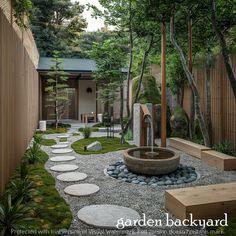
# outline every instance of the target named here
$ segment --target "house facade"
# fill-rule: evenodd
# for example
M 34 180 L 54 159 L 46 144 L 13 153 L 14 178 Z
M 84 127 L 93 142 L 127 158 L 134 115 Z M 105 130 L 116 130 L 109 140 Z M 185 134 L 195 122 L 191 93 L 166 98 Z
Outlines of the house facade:
M 65 112 L 62 119 L 77 120 L 83 123 L 83 116 L 87 114 L 95 114 L 96 119 L 98 114 L 102 114 L 104 111 L 104 107 L 102 103 L 97 99 L 97 87 L 96 82 L 92 79 L 92 74 L 96 69 L 96 65 L 95 61 L 88 59 L 74 59 L 64 58 L 62 63 L 63 71 L 68 72 L 68 80 L 70 105 L 65 108 Z M 49 78 L 48 74 L 51 70 L 52 63 L 52 58 L 44 57 L 40 57 L 38 66 L 39 80 L 39 120 L 52 120 L 54 112 L 53 113 L 53 108 L 48 106 L 48 95 L 45 91 L 47 80 Z M 114 105 L 114 116 L 116 119 L 119 118 L 119 95 L 117 95 L 117 101 Z M 124 97 L 126 98 L 126 89 L 124 85 Z

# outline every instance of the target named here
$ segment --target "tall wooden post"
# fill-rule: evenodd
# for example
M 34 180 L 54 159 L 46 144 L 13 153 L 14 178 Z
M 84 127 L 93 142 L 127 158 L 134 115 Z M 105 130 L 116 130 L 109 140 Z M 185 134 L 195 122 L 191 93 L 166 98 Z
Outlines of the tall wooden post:
M 192 72 L 192 25 L 191 12 L 189 9 L 188 16 L 188 68 L 190 72 L 191 74 Z M 194 99 L 195 101 L 194 95 L 192 90 L 191 89 L 191 94 L 190 101 L 191 99 L 190 116 L 190 125 L 189 123 L 190 138 L 194 137 L 193 136 L 193 127 L 195 116 L 195 105 L 194 107 L 195 102 Z
M 161 40 L 161 82 L 162 80 L 161 85 L 161 147 L 166 147 L 166 125 L 167 113 L 166 94 L 166 27 L 165 22 L 162 22 L 161 27 L 161 35 L 162 33 Z

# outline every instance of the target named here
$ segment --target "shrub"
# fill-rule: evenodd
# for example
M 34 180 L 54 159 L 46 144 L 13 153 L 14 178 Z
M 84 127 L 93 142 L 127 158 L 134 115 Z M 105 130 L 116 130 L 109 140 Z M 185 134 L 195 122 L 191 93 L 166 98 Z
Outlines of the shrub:
M 90 128 L 91 130 L 91 132 L 98 132 L 99 130 L 99 128 L 95 127 L 87 127 L 83 128 L 79 128 L 79 132 L 83 132 L 85 128 Z
M 39 162 L 40 158 L 40 154 L 41 148 L 40 150 L 40 145 L 38 144 L 34 141 L 33 144 L 32 148 L 31 146 L 30 149 L 26 152 L 25 156 L 29 164 L 37 164 L 35 163 Z
M 26 161 L 23 160 L 20 165 L 20 179 L 23 179 L 21 180 L 27 179 L 29 171 L 29 168 Z
M 42 134 L 37 134 L 37 132 L 34 136 L 34 142 L 38 144 L 39 145 L 41 145 L 43 140 L 43 138 Z
M 12 181 L 11 180 L 10 185 L 8 191 L 9 192 L 12 194 L 14 203 L 16 201 L 17 201 L 22 198 L 22 202 L 29 202 L 30 198 L 30 194 L 34 189 L 34 187 L 33 182 L 30 181 L 26 179 L 22 180 L 23 179 L 17 179 Z
M 84 130 L 80 131 L 82 132 L 84 138 L 87 139 L 91 136 L 92 132 L 92 128 L 90 127 L 86 127 L 82 129 Z
M 173 137 L 186 138 L 188 134 L 188 117 L 185 111 L 179 106 L 177 106 L 172 116 L 171 115 L 170 123 L 172 132 L 171 135 Z
M 131 130 L 129 128 L 127 132 L 125 135 L 125 140 L 133 140 L 133 134 Z
M 229 155 L 234 156 L 236 157 L 236 152 L 233 148 L 232 144 L 225 140 L 226 141 L 223 141 L 219 143 L 214 145 L 214 149 L 219 152 Z
M 11 193 L 7 194 L 5 199 L 1 202 L 0 207 L 0 217 L 1 235 L 4 236 L 14 235 L 12 231 L 21 229 L 25 228 L 21 225 L 32 219 L 29 216 L 29 210 L 22 203 L 22 198 L 13 203 L 12 197 Z
M 58 128 L 69 128 L 72 126 L 70 124 L 58 123 Z M 55 128 L 55 124 L 53 123 L 51 124 L 47 124 L 47 128 L 53 128 L 54 129 Z

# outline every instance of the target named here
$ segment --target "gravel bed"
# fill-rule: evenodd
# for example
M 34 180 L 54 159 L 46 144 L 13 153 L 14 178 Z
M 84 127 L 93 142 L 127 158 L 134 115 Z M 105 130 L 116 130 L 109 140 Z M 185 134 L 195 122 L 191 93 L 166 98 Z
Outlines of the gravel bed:
M 69 235 L 148 235 L 203 235 L 207 235 L 204 230 L 181 227 L 167 227 L 164 225 L 161 227 L 138 227 L 131 230 L 109 230 L 94 228 L 87 225 L 78 220 L 77 213 L 82 207 L 94 204 L 114 204 L 135 209 L 141 216 L 144 212 L 147 219 L 160 219 L 165 222 L 167 212 L 164 207 L 164 192 L 166 189 L 196 186 L 236 181 L 236 171 L 224 172 L 204 164 L 198 159 L 180 152 L 181 157 L 180 161 L 182 165 L 193 167 L 198 174 L 197 180 L 193 182 L 169 186 L 152 186 L 126 183 L 126 182 L 112 178 L 104 173 L 104 171 L 108 166 L 120 161 L 122 161 L 122 151 L 121 151 L 97 155 L 81 155 L 74 153 L 70 155 L 77 156 L 75 160 L 65 163 L 70 164 L 77 164 L 79 167 L 78 171 L 86 174 L 89 176 L 84 180 L 78 183 L 89 183 L 98 185 L 100 187 L 100 191 L 94 195 L 82 197 L 74 197 L 64 194 L 64 188 L 76 182 L 67 183 L 56 180 L 56 188 L 60 194 L 69 204 L 74 218 L 70 228 L 71 231 Z M 56 164 L 48 160 L 45 167 L 55 178 L 59 174 L 50 170 L 51 165 L 52 166 Z M 80 136 L 72 136 L 67 140 L 71 143 L 84 137 Z M 50 157 L 56 156 L 51 152 L 51 148 L 44 146 L 43 150 L 47 152 Z M 104 133 L 97 132 L 92 134 L 95 136 L 102 136 Z M 58 135 L 47 135 L 47 138 L 54 138 Z M 170 215 L 171 220 L 176 218 Z M 144 234 L 144 232 L 148 232 L 151 234 Z M 195 234 L 190 231 L 195 230 Z

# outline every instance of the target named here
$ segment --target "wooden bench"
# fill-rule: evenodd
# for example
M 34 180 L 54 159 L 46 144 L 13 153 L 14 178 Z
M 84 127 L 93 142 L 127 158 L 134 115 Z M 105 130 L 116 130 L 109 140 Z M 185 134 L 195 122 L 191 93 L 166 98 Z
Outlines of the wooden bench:
M 219 152 L 212 150 L 208 150 L 210 151 L 203 151 L 202 154 L 202 161 L 221 170 L 225 171 L 236 170 L 236 157 L 233 157 Z
M 180 150 L 188 154 L 196 157 L 200 159 L 201 159 L 202 151 L 209 150 L 211 149 L 205 146 L 194 143 L 190 141 L 185 140 L 180 138 L 171 138 L 169 139 L 170 143 L 170 147 L 172 147 L 176 149 Z
M 189 214 L 192 213 L 194 219 L 219 219 L 224 218 L 224 213 L 226 213 L 230 216 L 236 216 L 236 182 L 231 183 L 210 185 L 186 188 L 167 190 L 165 192 L 165 208 L 169 211 L 179 219 L 189 219 Z

